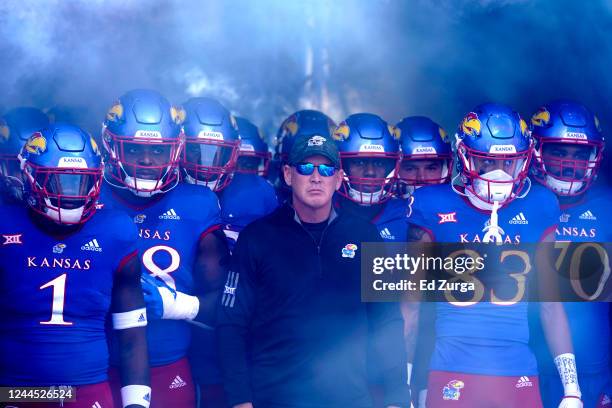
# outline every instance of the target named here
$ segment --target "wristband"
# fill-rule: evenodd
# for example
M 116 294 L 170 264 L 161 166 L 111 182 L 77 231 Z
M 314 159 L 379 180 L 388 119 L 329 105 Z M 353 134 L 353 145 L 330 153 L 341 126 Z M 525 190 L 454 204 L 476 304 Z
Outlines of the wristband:
M 144 385 L 128 385 L 121 388 L 121 392 L 122 404 L 123 408 L 124 408 L 130 405 L 139 405 L 144 407 L 149 408 L 150 404 L 151 396 L 151 387 Z
M 112 318 L 113 328 L 116 330 L 120 330 L 137 327 L 142 327 L 147 325 L 147 319 L 146 308 L 142 308 L 129 311 L 117 313 L 112 313 Z

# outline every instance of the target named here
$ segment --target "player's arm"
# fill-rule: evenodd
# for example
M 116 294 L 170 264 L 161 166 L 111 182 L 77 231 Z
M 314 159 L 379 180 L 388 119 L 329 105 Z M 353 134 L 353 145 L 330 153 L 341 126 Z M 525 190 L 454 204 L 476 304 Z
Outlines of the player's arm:
M 147 321 L 146 310 L 140 283 L 140 263 L 136 251 L 123 258 L 115 272 L 112 293 L 112 321 L 120 352 L 120 371 L 122 387 L 121 392 L 124 407 L 134 408 L 141 407 L 148 407 L 151 396 L 146 335 L 146 327 Z
M 197 254 L 194 267 L 195 294 L 198 298 L 199 304 L 199 310 L 195 319 L 206 324 L 213 325 L 215 318 L 215 311 L 227 277 L 230 260 L 230 254 L 226 238 L 222 230 L 217 228 L 202 236 L 199 241 Z
M 564 397 L 561 402 L 559 408 L 582 407 L 581 396 L 575 360 L 569 327 L 563 304 L 559 302 L 540 302 L 540 309 L 541 320 L 546 340 L 553 356 L 564 388 Z M 553 261 L 552 244 L 539 245 L 536 255 L 536 265 L 538 273 L 539 287 L 546 291 L 542 293 L 543 299 L 549 300 L 558 292 L 557 277 Z M 542 240 L 544 242 L 554 242 L 554 230 Z
M 223 283 L 227 274 L 227 267 L 230 257 L 225 236 L 218 226 L 214 226 L 202 234 L 197 244 L 196 254 L 192 270 L 194 285 L 194 294 L 187 294 L 170 287 L 161 280 L 144 274 L 142 284 L 148 309 L 153 313 L 155 318 L 192 321 L 196 320 L 208 326 L 212 325 L 214 321 L 214 312 L 218 298 L 223 287 Z

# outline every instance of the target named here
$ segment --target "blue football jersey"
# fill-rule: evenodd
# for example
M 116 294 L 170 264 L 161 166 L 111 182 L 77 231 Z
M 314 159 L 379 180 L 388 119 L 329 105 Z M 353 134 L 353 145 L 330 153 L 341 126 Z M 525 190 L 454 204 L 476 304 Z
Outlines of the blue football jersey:
M 137 242 L 143 273 L 148 273 L 161 279 L 170 286 L 181 292 L 192 294 L 194 289 L 193 268 L 200 238 L 204 232 L 216 227 L 220 224 L 218 197 L 209 189 L 195 185 L 181 184 L 163 195 L 152 198 L 150 204 L 144 207 L 134 207 L 118 196 L 111 187 L 104 185 L 100 201 L 104 206 L 120 210 L 127 214 L 131 220 L 131 224 L 137 226 L 139 238 Z M 152 366 L 167 365 L 186 356 L 191 337 L 189 324 L 182 320 L 149 320 L 147 328 L 149 359 Z
M 235 243 L 241 230 L 252 222 L 274 211 L 278 206 L 278 201 L 275 190 L 270 182 L 258 175 L 237 173 L 233 177 L 229 185 L 219 193 L 219 198 L 221 209 L 221 219 L 223 224 L 223 228 L 230 250 L 232 250 Z
M 110 309 L 114 274 L 123 258 L 136 251 L 137 231 L 126 215 L 109 209 L 100 210 L 79 229 L 66 236 L 50 236 L 33 224 L 27 210 L 19 206 L 5 206 L 0 208 L 0 311 L 0 384 L 32 386 L 37 385 L 78 385 L 99 383 L 107 379 L 109 357 L 105 325 Z
M 610 329 L 609 324 L 609 303 L 593 302 L 586 303 L 580 302 L 566 302 L 564 306 L 568 320 L 579 374 L 596 374 L 608 369 L 609 361 Z M 556 241 L 612 243 L 612 217 L 610 211 L 612 196 L 608 188 L 593 186 L 580 201 L 571 205 L 561 206 L 561 213 L 556 231 Z M 534 345 L 541 371 L 545 373 L 554 374 L 558 371 L 544 341 L 539 334 L 534 340 Z M 535 326 L 536 333 L 541 334 L 540 326 Z M 609 282 L 600 280 L 600 287 Z M 584 288 L 585 294 L 589 295 L 588 290 Z
M 485 300 L 470 306 L 461 306 L 441 301 L 437 305 L 436 332 L 436 345 L 431 364 L 431 369 L 487 375 L 533 375 L 537 373 L 537 365 L 528 345 L 529 336 L 527 302 L 500 305 Z M 490 211 L 481 211 L 472 206 L 467 199 L 454 192 L 448 184 L 422 187 L 415 192 L 409 222 L 428 231 L 435 242 L 483 242 L 486 228 L 490 225 Z M 507 244 L 537 242 L 553 231 L 558 220 L 559 210 L 556 196 L 543 187 L 534 185 L 525 198 L 515 200 L 498 210 L 498 225 L 503 230 L 502 241 Z

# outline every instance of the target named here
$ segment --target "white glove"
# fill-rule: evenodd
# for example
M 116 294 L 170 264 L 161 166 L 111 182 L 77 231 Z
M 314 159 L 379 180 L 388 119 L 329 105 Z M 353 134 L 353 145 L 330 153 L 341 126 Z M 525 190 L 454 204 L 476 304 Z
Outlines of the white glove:
M 147 307 L 147 312 L 156 318 L 180 320 L 193 320 L 199 312 L 199 300 L 196 296 L 192 296 L 176 290 L 170 287 L 160 279 L 151 276 L 147 274 L 141 274 L 141 284 L 143 289 L 143 293 Z

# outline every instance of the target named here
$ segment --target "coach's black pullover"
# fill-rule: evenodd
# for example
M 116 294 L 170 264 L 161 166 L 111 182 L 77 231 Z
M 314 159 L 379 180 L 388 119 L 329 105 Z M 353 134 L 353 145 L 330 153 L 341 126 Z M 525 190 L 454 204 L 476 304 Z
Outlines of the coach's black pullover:
M 365 220 L 348 215 L 333 215 L 318 244 L 303 226 L 290 206 L 286 205 L 245 228 L 240 235 L 233 254 L 232 267 L 217 316 L 217 335 L 225 388 L 231 405 L 252 401 L 255 408 L 306 407 L 371 407 L 371 400 L 368 390 L 366 360 L 368 350 L 374 350 L 376 360 L 381 366 L 387 404 L 406 406 L 409 400 L 409 392 L 407 387 L 401 315 L 397 304 L 365 303 L 360 302 L 360 266 L 362 243 L 380 241 L 376 228 Z

